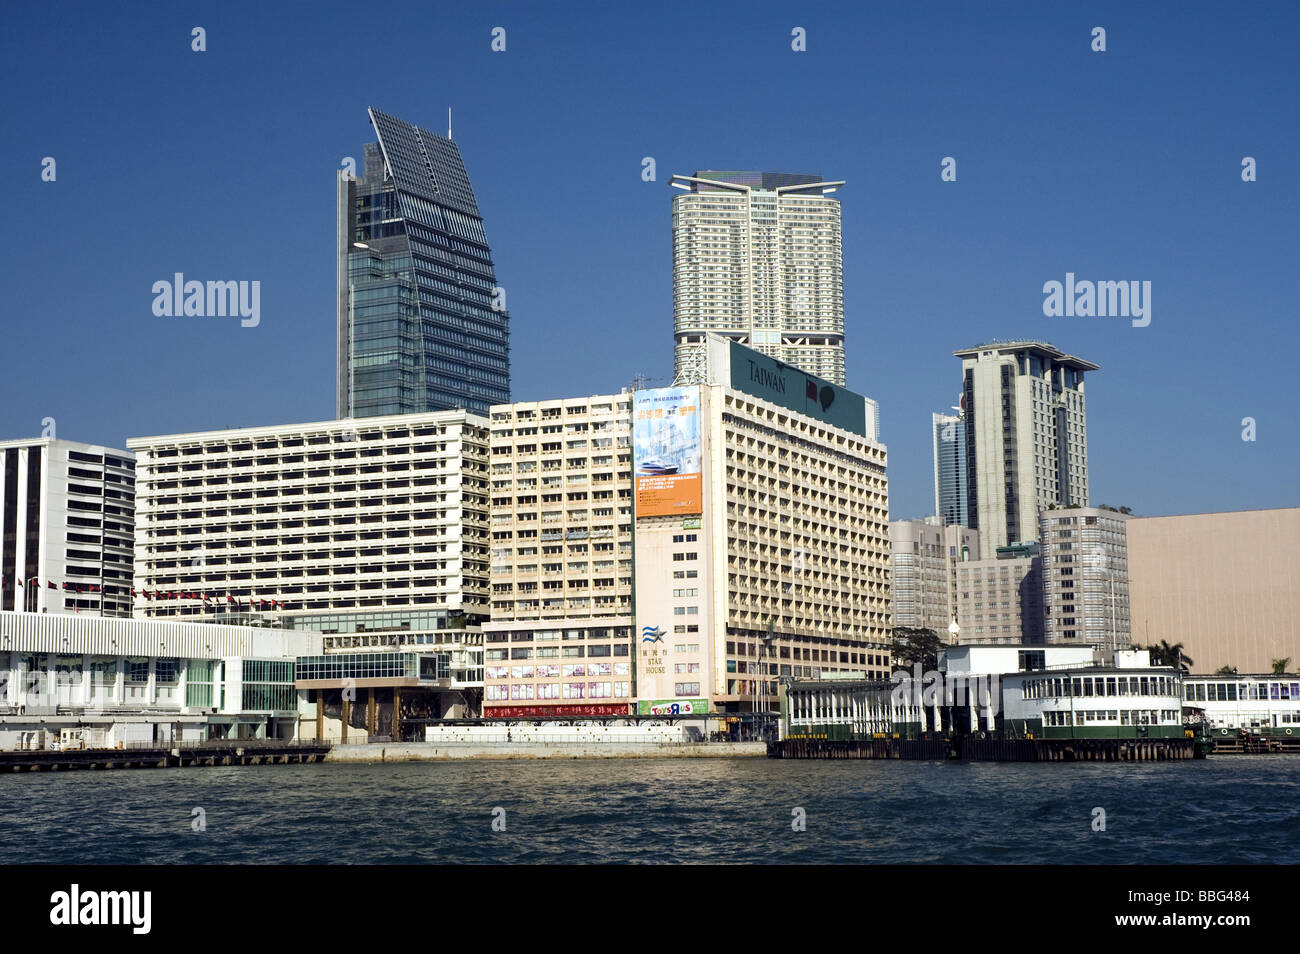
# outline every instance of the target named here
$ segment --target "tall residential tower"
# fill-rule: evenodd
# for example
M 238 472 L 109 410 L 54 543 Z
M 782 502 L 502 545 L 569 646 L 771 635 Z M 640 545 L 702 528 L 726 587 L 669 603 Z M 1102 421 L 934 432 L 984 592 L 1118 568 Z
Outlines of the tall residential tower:
M 1099 370 L 1095 364 L 1064 353 L 1049 344 L 1033 341 L 1010 341 L 984 344 L 954 352 L 962 361 L 968 496 L 973 528 L 980 531 L 982 553 L 991 554 L 1001 547 L 1037 539 L 1040 513 L 1053 507 L 1087 506 L 1089 499 L 1084 381 L 1085 372 Z
M 704 172 L 691 176 L 674 175 L 671 184 L 686 191 L 673 199 L 675 382 L 680 386 L 704 381 L 705 336 L 711 332 L 753 348 L 777 360 L 841 386 L 845 383 L 841 221 L 839 200 L 828 196 L 845 183 L 823 181 L 815 175 L 750 172 Z
M 365 145 L 362 177 L 340 170 L 337 186 L 338 415 L 340 419 L 458 409 L 486 416 L 489 406 L 509 401 L 508 313 L 496 278 L 479 211 L 457 145 L 450 139 L 372 109 L 368 112 L 379 142 Z

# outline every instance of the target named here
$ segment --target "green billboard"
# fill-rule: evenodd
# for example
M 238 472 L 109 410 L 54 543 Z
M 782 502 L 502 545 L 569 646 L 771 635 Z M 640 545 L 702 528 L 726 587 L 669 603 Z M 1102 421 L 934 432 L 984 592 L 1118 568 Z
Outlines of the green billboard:
M 732 341 L 729 352 L 731 387 L 839 428 L 867 437 L 866 400 L 860 395 Z

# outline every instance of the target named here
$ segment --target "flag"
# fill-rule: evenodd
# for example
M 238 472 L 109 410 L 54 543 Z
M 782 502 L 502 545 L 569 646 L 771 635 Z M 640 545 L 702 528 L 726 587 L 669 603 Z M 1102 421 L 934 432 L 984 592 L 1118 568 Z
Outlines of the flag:
M 53 589 L 57 590 L 58 589 L 57 585 L 53 582 L 47 580 L 47 584 L 49 589 Z
M 227 599 L 227 600 L 229 604 L 233 604 L 236 602 L 234 598 L 228 594 Z

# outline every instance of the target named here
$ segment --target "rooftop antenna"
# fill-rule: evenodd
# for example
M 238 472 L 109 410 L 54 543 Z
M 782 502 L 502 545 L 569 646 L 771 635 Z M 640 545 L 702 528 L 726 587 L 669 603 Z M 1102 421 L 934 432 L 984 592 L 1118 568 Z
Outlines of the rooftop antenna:
M 451 140 L 452 138 L 452 109 L 450 106 L 448 109 L 448 139 Z

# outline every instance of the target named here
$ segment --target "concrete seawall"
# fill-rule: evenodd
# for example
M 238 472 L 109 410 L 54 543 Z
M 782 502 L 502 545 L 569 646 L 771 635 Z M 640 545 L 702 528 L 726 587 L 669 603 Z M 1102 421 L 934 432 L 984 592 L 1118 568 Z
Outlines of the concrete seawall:
M 382 743 L 335 745 L 324 759 L 328 762 L 375 762 L 430 761 L 468 759 L 598 759 L 621 758 L 712 758 L 767 757 L 766 744 L 759 742 L 737 743 L 638 743 L 560 742 L 437 742 L 433 743 Z

